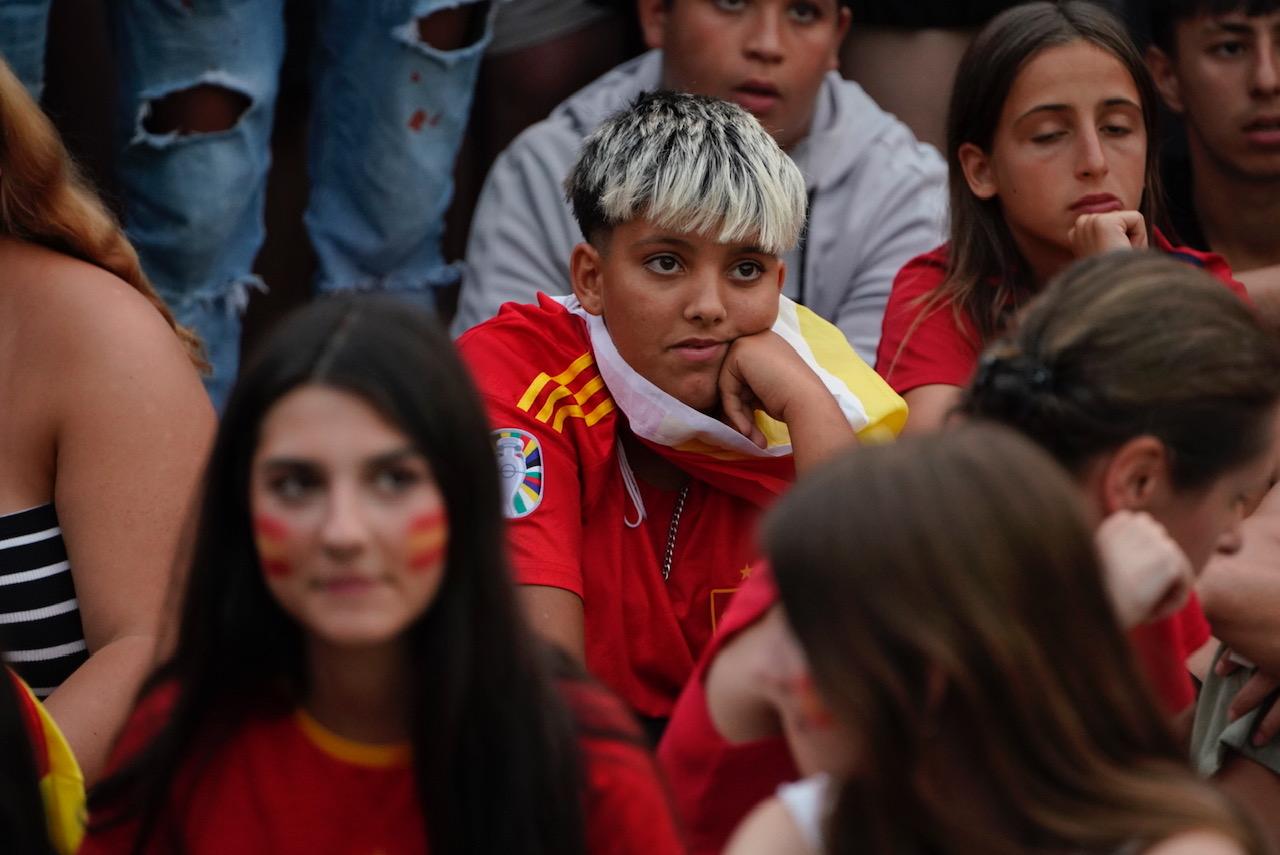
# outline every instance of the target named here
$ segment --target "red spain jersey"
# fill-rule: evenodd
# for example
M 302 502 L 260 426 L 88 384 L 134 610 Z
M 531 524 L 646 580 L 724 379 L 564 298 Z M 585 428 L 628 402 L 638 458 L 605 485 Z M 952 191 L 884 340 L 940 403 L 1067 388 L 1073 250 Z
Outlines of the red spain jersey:
M 251 719 L 196 768 L 183 768 L 172 792 L 183 793 L 186 810 L 177 832 L 188 855 L 214 855 L 218 853 L 286 853 L 338 852 L 356 855 L 424 855 L 427 851 L 425 828 L 418 805 L 407 746 L 370 746 L 343 739 L 299 711 Z M 147 744 L 163 724 L 176 695 L 171 684 L 152 693 L 134 711 L 113 752 L 110 768 L 115 769 Z M 121 855 L 132 852 L 136 827 L 132 823 L 96 830 L 91 826 L 79 855 Z M 154 853 L 172 851 L 171 817 L 163 817 L 147 851 Z
M 762 561 L 730 606 L 718 630 L 680 696 L 658 748 L 658 760 L 668 780 L 676 812 L 684 826 L 690 855 L 717 855 L 723 850 L 731 835 L 753 807 L 774 793 L 779 785 L 800 778 L 786 741 L 781 734 L 746 743 L 732 744 L 722 736 L 711 719 L 705 685 L 706 676 L 717 655 L 734 638 L 763 619 L 779 599 L 769 566 Z
M 299 710 L 254 718 L 241 727 L 202 764 L 196 757 L 180 773 L 175 792 L 189 793 L 178 830 L 186 855 L 252 855 L 256 853 L 342 853 L 346 855 L 422 855 L 428 851 L 425 826 L 419 807 L 408 745 L 376 746 L 354 742 L 333 733 Z M 589 855 L 682 855 L 684 848 L 652 755 L 639 746 L 640 732 L 620 702 L 596 684 L 563 680 L 560 686 L 580 726 L 584 781 L 585 838 Z M 112 755 L 111 770 L 118 768 L 153 738 L 176 698 L 172 684 L 153 692 L 134 711 Z M 124 855 L 133 851 L 136 824 L 128 823 L 89 831 L 79 855 Z M 161 817 L 161 830 L 148 847 L 148 853 L 173 852 L 172 840 L 163 834 L 171 817 Z
M 557 587 L 583 599 L 587 669 L 643 716 L 667 717 L 730 597 L 746 577 L 756 551 L 752 536 L 761 505 L 795 475 L 790 457 L 737 463 L 650 445 L 692 475 L 677 525 L 672 522 L 678 493 L 635 484 L 639 504 L 630 494 L 618 451 L 619 433 L 628 427 L 600 376 L 584 321 L 541 294 L 537 305 L 507 304 L 498 316 L 462 335 L 457 344 L 486 402 L 503 479 L 513 563 L 519 583 Z M 675 530 L 668 579 L 662 576 L 665 549 Z M 760 478 L 734 477 L 739 467 L 757 467 Z M 639 522 L 639 505 L 645 508 L 645 521 Z
M 931 307 L 927 315 L 917 318 L 926 307 L 921 303 L 945 281 L 949 259 L 949 245 L 945 244 L 908 262 L 895 278 L 885 314 L 875 367 L 896 391 L 903 394 L 920 386 L 935 384 L 966 386 L 976 367 L 982 345 L 976 327 L 968 317 L 957 317 L 950 304 Z M 1244 286 L 1233 278 L 1231 269 L 1222 256 L 1173 245 L 1156 230 L 1154 248 L 1205 270 L 1248 303 L 1249 298 Z

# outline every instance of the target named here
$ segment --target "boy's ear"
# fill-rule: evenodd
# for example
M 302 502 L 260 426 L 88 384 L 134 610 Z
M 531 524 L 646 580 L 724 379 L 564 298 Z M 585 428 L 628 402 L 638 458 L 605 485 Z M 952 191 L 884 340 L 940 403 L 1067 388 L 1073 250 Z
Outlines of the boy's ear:
M 1163 100 L 1170 111 L 1180 115 L 1185 111 L 1181 97 L 1180 87 L 1173 60 L 1160 48 L 1152 44 L 1145 52 L 1145 60 Z
M 588 242 L 576 244 L 573 250 L 570 261 L 570 275 L 573 292 L 583 307 L 588 313 L 599 316 L 603 314 L 603 269 L 599 250 Z
M 829 70 L 839 70 L 840 64 L 840 53 L 843 42 L 848 32 L 852 18 L 852 10 L 842 3 L 838 6 L 837 33 L 833 44 L 829 66 Z
M 785 261 L 780 260 L 778 265 L 777 284 L 778 290 L 781 295 L 785 284 L 787 269 Z
M 641 30 L 646 46 L 651 49 L 663 47 L 665 31 L 670 3 L 682 1 L 680 0 L 636 0 L 637 9 Z
M 1143 435 L 1128 440 L 1112 453 L 1102 466 L 1100 488 L 1104 516 L 1120 510 L 1149 510 L 1163 502 L 1172 492 L 1170 480 L 1170 459 L 1167 447 L 1155 436 Z
M 998 195 L 998 187 L 992 168 L 990 158 L 980 147 L 972 143 L 964 143 L 959 147 L 957 154 L 966 182 L 974 195 L 983 200 L 988 200 Z

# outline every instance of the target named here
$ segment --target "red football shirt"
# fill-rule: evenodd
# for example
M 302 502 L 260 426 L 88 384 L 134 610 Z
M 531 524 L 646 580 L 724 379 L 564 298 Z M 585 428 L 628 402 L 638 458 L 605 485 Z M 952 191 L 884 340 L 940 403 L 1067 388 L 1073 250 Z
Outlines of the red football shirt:
M 500 468 L 507 472 L 508 536 L 518 582 L 568 590 L 583 599 L 587 669 L 643 716 L 667 717 L 732 593 L 740 586 L 756 553 L 752 535 L 760 509 L 757 503 L 693 472 L 678 524 L 672 524 L 677 493 L 636 484 L 637 501 L 629 493 L 618 451 L 619 432 L 628 430 L 598 372 L 585 323 L 558 303 L 540 294 L 537 305 L 507 304 L 498 316 L 462 335 L 457 344 L 483 396 L 495 434 Z M 675 536 L 668 579 L 662 577 L 663 558 L 673 527 Z M 645 507 L 645 521 L 640 521 L 639 504 Z
M 1193 591 L 1189 602 L 1182 610 L 1168 618 L 1134 628 L 1129 634 L 1130 642 L 1147 677 L 1165 709 L 1171 713 L 1181 713 L 1196 701 L 1196 690 L 1186 666 L 1187 658 L 1205 644 L 1211 636 L 1211 629 Z
M 982 346 L 975 326 L 968 317 L 957 318 L 950 305 L 939 306 L 922 318 L 913 331 L 912 326 L 923 307 L 919 302 L 945 281 L 949 253 L 948 245 L 944 245 L 917 257 L 904 266 L 895 279 L 886 309 L 877 353 L 876 370 L 900 395 L 920 386 L 934 384 L 966 386 L 973 374 Z M 1249 299 L 1243 285 L 1233 278 L 1230 268 L 1221 256 L 1172 245 L 1157 231 L 1155 235 L 1157 248 L 1204 269 L 1219 279 L 1248 303 Z
M 762 619 L 779 598 L 767 565 L 760 564 L 729 606 L 719 630 L 700 660 L 692 678 L 681 694 L 658 749 L 658 759 L 670 785 L 676 813 L 684 824 L 690 855 L 719 855 L 733 831 L 755 805 L 774 793 L 779 784 L 800 778 L 782 735 L 736 745 L 724 740 L 709 716 L 704 680 L 712 661 L 730 640 Z
M 180 831 L 187 855 L 224 855 L 228 853 L 302 853 L 337 852 L 358 855 L 419 855 L 428 851 L 424 823 L 419 811 L 408 746 L 373 746 L 352 742 L 329 731 L 305 714 L 297 712 L 253 719 L 219 747 L 207 764 L 181 770 L 179 792 L 194 784 Z M 580 742 L 584 760 L 587 852 L 597 855 L 678 855 L 684 851 L 654 759 L 639 745 L 640 733 L 619 701 L 590 683 L 560 684 L 585 732 Z M 113 754 L 111 769 L 118 768 L 155 735 L 175 698 L 171 685 L 152 694 L 135 710 Z M 92 833 L 86 837 L 79 855 L 122 855 L 131 851 L 136 827 L 128 823 Z M 164 838 L 154 839 L 149 852 L 170 851 Z M 616 733 L 632 736 L 632 741 L 611 737 Z

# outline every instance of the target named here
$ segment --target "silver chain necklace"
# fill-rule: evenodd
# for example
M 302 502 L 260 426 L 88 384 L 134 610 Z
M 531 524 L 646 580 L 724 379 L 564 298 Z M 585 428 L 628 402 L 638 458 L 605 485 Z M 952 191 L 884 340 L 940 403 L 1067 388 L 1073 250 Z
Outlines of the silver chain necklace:
M 673 557 L 682 513 L 689 489 L 689 485 L 687 482 L 680 490 L 676 499 L 669 525 L 667 541 L 661 571 L 664 582 L 668 581 L 672 568 Z

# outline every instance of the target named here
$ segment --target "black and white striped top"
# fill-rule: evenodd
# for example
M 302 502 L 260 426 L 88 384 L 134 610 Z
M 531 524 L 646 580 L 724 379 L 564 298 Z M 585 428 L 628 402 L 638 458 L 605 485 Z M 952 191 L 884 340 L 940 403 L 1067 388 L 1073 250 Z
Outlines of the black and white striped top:
M 0 645 L 8 662 L 40 698 L 44 698 L 62 683 L 88 656 L 71 572 L 55 509 L 51 503 L 39 507 L 0 516 Z

